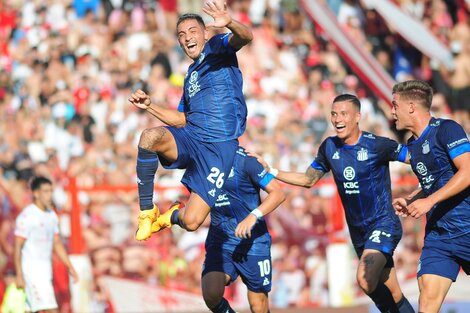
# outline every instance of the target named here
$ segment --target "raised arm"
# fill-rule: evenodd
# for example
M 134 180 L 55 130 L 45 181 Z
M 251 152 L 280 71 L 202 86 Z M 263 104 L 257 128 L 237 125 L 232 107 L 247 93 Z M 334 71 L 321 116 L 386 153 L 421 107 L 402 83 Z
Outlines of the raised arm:
M 174 110 L 164 108 L 152 103 L 149 95 L 140 89 L 131 94 L 130 98 L 128 99 L 130 103 L 141 109 L 143 109 L 147 111 L 167 125 L 177 127 L 182 127 L 186 125 L 186 118 L 185 113 Z
M 214 18 L 214 22 L 207 24 L 207 27 L 226 27 L 233 33 L 230 35 L 229 42 L 230 46 L 236 50 L 240 49 L 247 44 L 252 41 L 253 35 L 251 31 L 248 27 L 237 21 L 231 18 L 227 10 L 227 6 L 225 2 L 223 8 L 218 6 L 217 2 L 207 1 L 202 10 L 207 14 Z

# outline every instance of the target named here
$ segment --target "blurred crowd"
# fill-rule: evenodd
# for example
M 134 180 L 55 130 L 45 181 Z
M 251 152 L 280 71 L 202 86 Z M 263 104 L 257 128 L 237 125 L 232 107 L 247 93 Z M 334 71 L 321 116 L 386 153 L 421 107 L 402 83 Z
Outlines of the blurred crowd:
M 137 141 L 143 129 L 161 124 L 158 120 L 130 105 L 127 100 L 133 90 L 140 88 L 149 92 L 157 104 L 176 109 L 181 93 L 185 73 L 190 62 L 179 47 L 175 35 L 176 20 L 180 14 L 188 12 L 201 13 L 202 1 L 140 0 L 4 0 L 0 4 L 0 271 L 6 276 L 13 273 L 12 260 L 14 218 L 30 200 L 27 183 L 33 174 L 51 177 L 55 184 L 54 201 L 61 220 L 61 234 L 67 243 L 71 236 L 69 178 L 74 177 L 79 188 L 110 187 L 108 192 L 80 191 L 78 195 L 86 252 L 91 257 L 94 281 L 93 302 L 104 313 L 107 309 L 106 295 L 97 278 L 106 275 L 136 279 L 160 286 L 199 293 L 201 268 L 208 223 L 195 233 L 186 233 L 176 228 L 162 232 L 142 244 L 133 240 L 138 211 L 137 191 L 119 186 L 134 186 Z M 410 134 L 395 131 L 387 103 L 376 97 L 341 58 L 327 36 L 306 17 L 298 0 L 226 0 L 234 17 L 253 28 L 254 41 L 238 52 L 249 113 L 246 133 L 240 140 L 242 145 L 260 154 L 274 166 L 287 170 L 304 171 L 313 159 L 320 141 L 334 133 L 329 121 L 331 99 L 341 93 L 354 93 L 362 100 L 362 129 L 404 142 Z M 376 11 L 367 9 L 359 0 L 326 0 L 342 27 L 373 55 L 389 74 L 398 81 L 414 78 L 430 81 L 436 91 L 432 108 L 434 116 L 455 119 L 470 133 L 470 66 L 470 2 L 463 0 L 395 0 L 396 4 L 420 21 L 453 52 L 455 68 L 448 69 L 423 55 L 386 24 Z M 273 240 L 273 290 L 270 297 L 275 307 L 328 305 L 328 283 L 326 275 L 326 251 L 333 229 L 330 209 L 335 203 L 335 186 L 328 181 L 320 187 L 309 190 L 287 188 L 288 200 L 267 218 Z M 404 236 L 396 253 L 397 272 L 401 280 L 414 279 L 422 236 L 422 223 L 409 219 L 403 220 Z M 185 201 L 186 193 L 180 186 L 181 171 L 158 169 L 158 204 L 164 211 L 175 199 Z M 415 188 L 408 167 L 394 163 L 391 167 L 395 195 L 404 194 Z M 244 298 L 238 283 L 228 289 L 228 298 Z M 335 235 L 343 239 L 348 237 L 346 229 Z

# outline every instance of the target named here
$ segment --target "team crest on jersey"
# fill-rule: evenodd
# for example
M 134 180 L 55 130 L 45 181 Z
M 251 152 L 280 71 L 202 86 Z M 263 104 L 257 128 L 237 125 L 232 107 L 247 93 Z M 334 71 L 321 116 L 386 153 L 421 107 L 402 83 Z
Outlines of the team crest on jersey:
M 422 145 L 422 153 L 424 154 L 428 154 L 430 152 L 430 148 L 428 140 L 426 140 Z
M 202 62 L 205 58 L 205 54 L 203 51 L 200 55 L 199 59 L 198 60 L 198 64 L 201 64 Z
M 367 150 L 363 148 L 362 148 L 358 151 L 357 152 L 357 160 L 360 161 L 364 161 L 368 160 L 368 150 Z
M 332 159 L 338 160 L 339 158 L 340 160 L 339 152 L 337 151 L 333 154 Z
M 403 145 L 402 144 L 398 144 L 398 145 L 395 151 L 397 153 L 401 151 Z
M 193 71 L 190 76 L 189 81 L 189 85 L 188 89 L 189 95 L 190 98 L 194 96 L 197 92 L 199 92 L 201 88 L 198 81 L 198 75 L 197 71 Z

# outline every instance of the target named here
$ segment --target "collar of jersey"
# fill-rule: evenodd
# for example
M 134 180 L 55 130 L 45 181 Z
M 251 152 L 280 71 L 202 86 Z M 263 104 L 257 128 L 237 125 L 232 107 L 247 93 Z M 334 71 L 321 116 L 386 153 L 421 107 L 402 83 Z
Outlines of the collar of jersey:
M 421 142 L 425 135 L 429 132 L 430 128 L 430 124 L 434 122 L 436 118 L 432 117 L 429 122 L 427 126 L 420 136 L 420 137 L 414 140 L 408 142 L 408 144 L 417 144 Z
M 342 147 L 347 149 L 351 149 L 355 147 L 361 143 L 364 133 L 365 132 L 361 131 L 361 135 L 360 135 L 359 139 L 356 144 L 350 145 L 344 144 L 340 141 L 342 145 Z

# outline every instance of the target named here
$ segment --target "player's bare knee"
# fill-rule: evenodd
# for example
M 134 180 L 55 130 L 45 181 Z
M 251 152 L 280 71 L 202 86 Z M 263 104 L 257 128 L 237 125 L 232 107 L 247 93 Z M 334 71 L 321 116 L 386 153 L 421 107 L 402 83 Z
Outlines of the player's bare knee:
M 421 312 L 425 312 L 432 311 L 432 307 L 436 305 L 436 303 L 440 303 L 439 298 L 437 292 L 430 291 L 426 290 L 422 290 L 419 297 L 419 307 Z
M 145 129 L 140 136 L 139 147 L 149 150 L 153 151 L 157 146 L 163 142 L 163 139 L 167 131 L 165 128 L 161 127 L 154 127 L 156 128 Z

